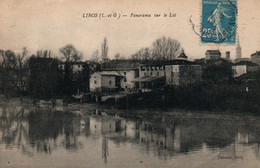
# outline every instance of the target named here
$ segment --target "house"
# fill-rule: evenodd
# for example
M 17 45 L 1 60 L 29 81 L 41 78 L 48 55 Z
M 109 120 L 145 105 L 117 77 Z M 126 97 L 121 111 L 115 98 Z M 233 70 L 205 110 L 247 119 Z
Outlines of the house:
M 176 86 L 181 86 L 190 84 L 197 83 L 201 81 L 202 70 L 201 69 L 201 65 L 194 63 L 195 62 L 186 61 L 182 60 L 184 61 L 179 61 L 173 62 L 169 65 L 167 65 L 165 66 L 166 76 L 166 83 L 167 85 Z
M 59 62 L 59 68 L 63 70 L 64 72 L 65 70 L 66 65 L 69 65 L 70 68 L 73 73 L 73 74 L 77 74 L 79 72 L 83 71 L 84 67 L 84 66 L 89 65 L 85 62 L 67 62 L 69 63 L 65 62 Z
M 100 92 L 109 91 L 113 91 L 120 90 L 121 88 L 121 83 L 123 79 L 124 76 L 119 73 L 116 71 L 102 71 L 100 72 L 96 72 L 91 75 L 90 80 L 90 90 L 91 92 L 102 91 Z
M 138 67 L 139 69 L 140 64 L 138 61 L 130 60 L 113 60 L 107 63 L 106 63 L 103 69 L 103 71 L 111 72 L 115 71 L 122 75 L 123 79 L 120 84 L 121 85 L 121 89 L 128 90 L 134 89 L 135 86 L 133 80 L 138 77 L 139 77 L 139 72 Z
M 251 54 L 251 61 L 254 63 L 256 63 L 260 65 L 260 51 L 256 51 L 255 53 Z
M 215 59 L 220 59 L 221 57 L 221 52 L 218 50 L 207 50 L 205 54 L 205 58 L 206 60 Z
M 167 60 L 156 61 L 152 61 L 139 67 L 139 77 L 134 80 L 136 87 L 136 89 L 141 89 L 144 91 L 149 91 L 153 89 L 161 87 L 165 85 L 170 85 L 175 86 L 182 85 L 186 85 L 198 82 L 201 80 L 202 71 L 201 69 L 201 65 L 198 64 L 190 61 L 185 60 L 187 56 L 184 53 L 184 51 L 179 55 L 185 55 L 185 59 Z
M 242 62 L 235 63 L 232 67 L 233 75 L 234 77 L 238 77 L 243 74 L 245 74 L 249 72 L 251 72 L 258 71 L 259 69 L 259 65 L 250 61 L 240 61 Z

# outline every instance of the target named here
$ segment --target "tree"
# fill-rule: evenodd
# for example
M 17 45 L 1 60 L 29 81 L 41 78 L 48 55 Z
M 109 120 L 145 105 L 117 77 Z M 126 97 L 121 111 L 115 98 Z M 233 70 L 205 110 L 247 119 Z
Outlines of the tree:
M 114 55 L 114 56 L 116 60 L 120 59 L 120 54 L 118 53 Z
M 1 78 L 1 86 L 3 91 L 12 91 L 16 90 L 20 93 L 24 93 L 26 89 L 26 78 L 28 70 L 28 61 L 26 57 L 28 53 L 27 49 L 24 47 L 22 51 L 22 53 L 16 54 L 11 50 L 5 50 L 7 51 L 2 50 L 0 51 L 1 59 L 1 66 L 0 70 Z
M 99 52 L 100 51 L 96 50 L 92 53 L 91 58 L 90 60 L 94 62 L 99 62 Z
M 82 59 L 83 55 L 83 54 L 76 49 L 72 44 L 67 44 L 67 45 L 61 48 L 60 51 L 63 55 L 63 56 L 66 60 L 66 62 L 72 62 L 70 61 L 74 62 L 79 61 Z
M 130 57 L 132 57 L 132 59 L 137 60 L 147 60 L 152 59 L 151 55 L 152 56 L 151 50 L 148 48 L 143 48 L 141 49 Z
M 176 58 L 177 54 L 179 53 L 180 49 L 181 46 L 179 41 L 176 40 L 169 37 L 168 38 L 164 37 L 158 39 L 153 42 L 152 51 L 152 55 L 153 59 L 165 59 L 170 60 Z
M 105 36 L 104 41 L 101 46 L 102 57 L 102 61 L 105 62 L 109 59 L 107 58 L 108 52 L 107 40 Z

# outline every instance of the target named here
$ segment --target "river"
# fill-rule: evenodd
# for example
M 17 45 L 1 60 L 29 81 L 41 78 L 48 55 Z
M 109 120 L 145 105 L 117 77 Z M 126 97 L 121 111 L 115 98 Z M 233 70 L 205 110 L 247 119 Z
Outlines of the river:
M 142 119 L 127 119 L 118 117 L 102 115 L 96 115 L 89 113 L 87 109 L 75 109 L 71 110 L 61 107 L 47 107 L 41 108 L 28 105 L 0 105 L 0 167 L 3 168 L 70 168 L 100 168 L 104 167 L 111 168 L 135 167 L 155 168 L 159 167 L 196 168 L 260 168 L 260 122 L 259 117 L 250 116 L 210 115 L 159 115 L 148 120 Z

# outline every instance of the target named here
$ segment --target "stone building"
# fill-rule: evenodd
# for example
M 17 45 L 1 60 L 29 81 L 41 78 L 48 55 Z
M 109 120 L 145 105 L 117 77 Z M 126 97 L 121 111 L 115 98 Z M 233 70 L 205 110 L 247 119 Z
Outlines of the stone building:
M 205 58 L 206 60 L 213 59 L 220 59 L 221 57 L 221 52 L 218 50 L 207 50 L 205 54 Z
M 239 76 L 247 73 L 250 72 L 258 71 L 259 69 L 259 65 L 250 61 L 242 61 L 237 63 L 236 63 L 232 66 L 233 76 L 235 77 L 239 77 Z
M 256 51 L 255 53 L 251 54 L 251 59 L 253 63 L 256 63 L 260 65 L 260 51 Z

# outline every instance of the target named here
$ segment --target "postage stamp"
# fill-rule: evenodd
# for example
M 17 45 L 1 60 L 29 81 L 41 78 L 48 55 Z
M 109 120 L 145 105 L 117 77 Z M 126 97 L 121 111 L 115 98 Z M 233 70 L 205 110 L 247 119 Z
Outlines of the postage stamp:
M 237 0 L 202 0 L 202 8 L 201 29 L 201 43 L 212 43 L 231 44 L 235 44 L 236 42 L 237 10 Z

